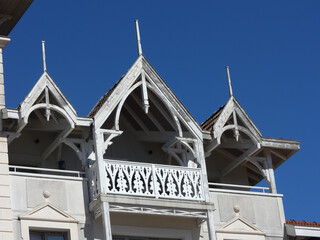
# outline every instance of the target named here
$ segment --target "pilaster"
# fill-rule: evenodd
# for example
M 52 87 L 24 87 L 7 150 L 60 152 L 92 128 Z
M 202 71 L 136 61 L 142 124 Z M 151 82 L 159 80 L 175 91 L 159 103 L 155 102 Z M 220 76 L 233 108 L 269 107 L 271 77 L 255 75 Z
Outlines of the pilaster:
M 7 138 L 0 135 L 0 240 L 14 240 L 13 233 L 13 229 L 11 203 L 10 178 L 9 173 L 8 148 Z M 0 36 L 0 112 L 5 106 L 5 99 L 4 82 L 3 59 L 2 53 L 4 48 L 9 42 L 11 38 Z M 2 119 L 0 119 L 0 127 L 2 132 Z

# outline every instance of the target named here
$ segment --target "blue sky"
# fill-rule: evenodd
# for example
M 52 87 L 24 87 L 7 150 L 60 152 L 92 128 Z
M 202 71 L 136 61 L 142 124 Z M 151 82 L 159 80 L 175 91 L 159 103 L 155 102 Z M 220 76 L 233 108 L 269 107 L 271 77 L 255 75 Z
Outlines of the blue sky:
M 320 115 L 319 111 L 320 65 L 320 0 L 298 1 L 241 1 L 235 0 L 213 1 L 149 1 L 145 0 L 133 1 L 106 1 L 102 0 L 88 1 L 58 1 L 35 1 L 11 33 L 12 41 L 4 51 L 6 97 L 7 107 L 17 107 L 36 82 L 42 73 L 41 39 L 46 41 L 47 66 L 49 73 L 75 108 L 80 116 L 86 116 L 102 95 L 130 68 L 137 56 L 134 22 L 135 18 L 139 19 L 142 42 L 143 53 L 199 123 L 203 121 L 228 100 L 228 89 L 225 68 L 227 64 L 230 68 L 233 91 L 235 96 L 261 131 L 263 136 L 280 137 L 301 141 L 301 150 L 276 170 L 276 176 L 278 192 L 283 193 L 286 218 L 299 220 L 320 221 L 319 212 L 319 178 L 320 160 L 318 150 L 320 145 L 319 136 Z

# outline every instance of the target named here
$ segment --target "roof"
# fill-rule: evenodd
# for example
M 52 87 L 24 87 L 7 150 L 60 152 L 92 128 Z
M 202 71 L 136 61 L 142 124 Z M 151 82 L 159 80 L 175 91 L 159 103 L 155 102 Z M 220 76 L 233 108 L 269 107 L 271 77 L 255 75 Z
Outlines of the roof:
M 7 36 L 18 22 L 25 12 L 29 7 L 33 1 L 34 0 L 0 0 L 0 35 L 2 35 Z
M 200 125 L 203 130 L 207 131 L 211 131 L 213 130 L 213 126 L 217 120 L 221 113 L 224 108 L 225 105 L 222 106 L 209 117 L 203 122 Z
M 90 117 L 94 117 L 95 115 L 100 109 L 110 96 L 114 90 L 118 85 L 121 81 L 125 75 L 123 75 L 120 80 L 115 83 L 115 85 L 110 88 L 109 91 L 107 91 L 103 97 L 102 96 L 96 105 L 95 105 L 91 111 L 88 116 Z
M 312 222 L 302 221 L 290 220 L 286 220 L 286 224 L 288 224 L 296 226 L 301 226 L 316 227 L 320 227 L 320 222 L 314 222 L 316 221 Z

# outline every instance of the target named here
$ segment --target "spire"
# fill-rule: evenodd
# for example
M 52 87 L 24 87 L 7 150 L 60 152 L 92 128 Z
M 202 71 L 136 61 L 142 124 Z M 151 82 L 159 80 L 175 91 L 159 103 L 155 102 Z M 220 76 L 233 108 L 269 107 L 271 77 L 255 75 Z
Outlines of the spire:
M 140 34 L 138 21 L 139 20 L 135 19 L 136 31 L 137 42 L 138 54 L 139 56 L 142 55 L 142 49 L 140 39 Z
M 234 136 L 237 142 L 238 141 L 239 141 L 240 134 L 238 126 L 236 114 L 235 109 L 233 109 L 233 113 L 234 129 Z M 229 66 L 226 66 L 227 77 L 228 79 L 229 90 L 230 98 L 234 96 L 233 95 L 230 76 L 229 70 Z
M 43 71 L 46 72 L 47 71 L 46 64 L 45 48 L 45 41 L 42 41 L 42 48 L 43 62 Z
M 226 66 L 227 77 L 228 79 L 229 91 L 230 97 L 233 96 L 232 88 L 231 83 L 230 75 L 229 70 L 229 66 Z

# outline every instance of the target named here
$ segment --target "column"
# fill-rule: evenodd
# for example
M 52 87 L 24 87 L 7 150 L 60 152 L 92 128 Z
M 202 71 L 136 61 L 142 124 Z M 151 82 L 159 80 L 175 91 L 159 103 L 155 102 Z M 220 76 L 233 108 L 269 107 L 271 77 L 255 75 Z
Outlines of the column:
M 12 215 L 11 208 L 11 198 L 10 181 L 9 170 L 8 151 L 7 138 L 0 135 L 0 240 L 14 240 L 13 233 Z M 10 40 L 10 38 L 0 36 L 0 112 L 5 106 L 4 78 L 3 65 L 3 61 L 2 52 L 3 50 Z M 0 127 L 2 132 L 2 119 L 0 119 Z

